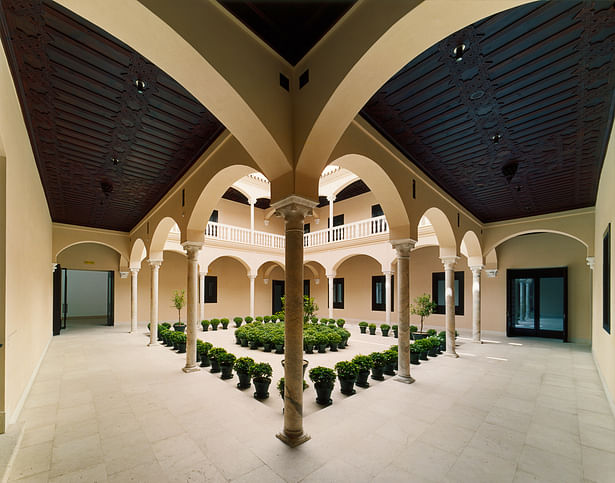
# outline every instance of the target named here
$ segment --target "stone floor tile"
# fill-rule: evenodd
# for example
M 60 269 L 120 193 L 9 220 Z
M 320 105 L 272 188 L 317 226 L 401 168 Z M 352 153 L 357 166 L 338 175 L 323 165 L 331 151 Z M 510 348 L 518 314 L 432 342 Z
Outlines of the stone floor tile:
M 588 446 L 597 449 L 610 452 L 615 454 L 615 431 L 610 429 L 591 425 L 580 425 L 580 432 L 581 442 L 584 446 Z
M 46 442 L 20 448 L 18 451 L 12 466 L 10 476 L 13 479 L 18 479 L 35 475 L 49 470 L 51 465 L 52 442 Z
M 496 481 L 499 483 L 509 482 L 513 481 L 514 476 L 516 469 L 516 462 L 504 459 L 471 447 L 467 447 L 463 452 L 455 463 L 445 475 L 445 481 L 466 482 L 481 482 L 490 483 Z
M 272 470 L 264 464 L 257 468 L 235 479 L 231 480 L 234 483 L 251 483 L 255 482 L 262 483 L 284 483 L 284 480 Z
M 144 482 L 151 483 L 165 483 L 169 481 L 160 465 L 157 461 L 151 461 L 153 462 L 144 463 L 137 465 L 125 470 L 108 475 L 108 483 L 126 483 L 131 482 L 140 483 Z
M 589 447 L 584 446 L 582 447 L 583 469 L 583 475 L 585 479 L 598 483 L 611 483 L 615 481 L 615 453 L 608 452 Z
M 401 451 L 395 460 L 394 464 L 419 481 L 423 479 L 439 481 L 445 476 L 457 460 L 458 456 L 456 454 L 445 451 L 423 442 L 419 439 L 409 447 Z
M 569 432 L 563 429 L 558 429 L 533 422 L 527 432 L 526 443 L 531 446 L 542 448 L 546 448 L 551 452 L 558 454 L 569 460 L 579 463 L 581 462 L 581 451 L 579 435 L 575 432 Z
M 21 443 L 22 448 L 47 442 L 52 441 L 54 437 L 56 428 L 54 424 L 50 424 L 45 426 L 42 426 L 24 431 L 23 437 Z
M 99 435 L 95 434 L 87 437 L 70 441 L 57 446 L 54 445 L 50 473 L 50 477 L 54 477 L 81 470 L 103 463 L 103 456 Z
M 478 429 L 476 433 L 470 442 L 469 447 L 490 453 L 505 460 L 513 461 L 517 460 L 525 442 L 525 433 L 520 432 L 490 423 L 483 423 Z
M 94 466 L 58 476 L 49 480 L 52 483 L 74 483 L 81 482 L 94 483 L 107 482 L 107 476 L 104 464 L 98 464 Z
M 583 474 L 582 466 L 580 462 L 575 462 L 542 448 L 538 448 L 530 445 L 525 445 L 519 459 L 518 466 L 518 470 L 537 476 L 543 481 L 547 481 L 560 483 L 573 482 L 581 481 Z

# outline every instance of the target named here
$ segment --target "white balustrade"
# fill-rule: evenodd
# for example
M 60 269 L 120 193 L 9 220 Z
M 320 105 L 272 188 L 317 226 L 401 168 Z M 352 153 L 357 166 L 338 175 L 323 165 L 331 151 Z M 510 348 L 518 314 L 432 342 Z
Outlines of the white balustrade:
M 205 235 L 205 239 L 214 239 L 222 241 L 226 241 L 245 244 L 249 244 L 269 248 L 284 248 L 284 236 L 265 232 L 254 231 L 254 240 L 251 244 L 251 229 L 245 228 L 213 222 L 209 222 L 206 228 Z

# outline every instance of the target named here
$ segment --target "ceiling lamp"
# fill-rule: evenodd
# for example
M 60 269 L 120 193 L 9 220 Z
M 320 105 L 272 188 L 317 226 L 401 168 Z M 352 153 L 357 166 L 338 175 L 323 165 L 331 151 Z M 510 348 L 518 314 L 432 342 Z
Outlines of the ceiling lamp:
M 144 81 L 140 79 L 136 79 L 135 82 L 135 86 L 139 94 L 143 94 L 144 93 L 147 86 L 146 85 L 145 81 Z
M 518 163 L 515 161 L 511 161 L 503 166 L 502 169 L 502 173 L 505 177 L 507 181 L 508 184 L 510 184 L 517 171 L 518 167 Z
M 117 166 L 119 164 L 119 160 L 116 156 L 112 157 L 112 162 L 114 166 Z
M 493 143 L 494 144 L 498 144 L 500 142 L 501 138 L 501 136 L 497 133 L 492 136 L 491 135 L 491 140 Z
M 467 49 L 466 45 L 462 43 L 462 44 L 457 45 L 452 51 L 454 59 L 458 62 L 462 60 L 464 55 L 467 50 Z

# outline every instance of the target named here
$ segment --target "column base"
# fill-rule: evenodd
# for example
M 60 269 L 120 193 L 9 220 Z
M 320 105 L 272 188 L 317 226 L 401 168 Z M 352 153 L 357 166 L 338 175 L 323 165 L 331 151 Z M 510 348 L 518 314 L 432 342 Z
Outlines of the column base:
M 301 433 L 300 435 L 296 436 L 289 436 L 283 432 L 276 434 L 276 438 L 277 438 L 287 445 L 293 448 L 298 446 L 306 442 L 312 438 L 305 433 Z
M 455 352 L 448 352 L 448 351 L 443 354 L 443 355 L 447 357 L 458 358 L 459 358 L 459 355 Z
M 197 366 L 195 365 L 190 367 L 186 366 L 182 368 L 182 371 L 186 373 L 199 372 L 200 370 L 201 369 Z
M 160 345 L 158 341 L 154 341 L 156 342 L 150 342 L 146 345 L 149 347 L 161 346 Z
M 398 375 L 394 378 L 395 381 L 407 384 L 411 384 L 416 381 L 415 380 L 415 379 L 410 376 Z
M 483 341 L 481 340 L 474 340 L 471 342 L 478 344 L 483 344 Z

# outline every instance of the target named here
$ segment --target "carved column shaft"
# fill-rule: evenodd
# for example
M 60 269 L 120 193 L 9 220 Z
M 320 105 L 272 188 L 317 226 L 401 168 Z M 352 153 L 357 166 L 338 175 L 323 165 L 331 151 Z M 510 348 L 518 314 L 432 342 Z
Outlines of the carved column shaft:
M 473 328 L 472 332 L 473 336 L 473 342 L 481 343 L 481 271 L 484 267 L 482 265 L 470 267 L 473 275 L 472 291 L 473 299 Z
M 138 326 L 138 276 L 139 268 L 130 268 L 131 276 L 131 326 L 130 333 L 136 333 Z
M 186 242 L 182 244 L 187 254 L 187 259 L 188 263 L 187 270 L 187 322 L 186 333 L 187 337 L 186 342 L 186 364 L 182 371 L 186 372 L 194 372 L 199 371 L 196 362 L 196 341 L 198 318 L 198 255 L 203 243 L 193 242 Z
M 391 242 L 397 253 L 397 287 L 398 309 L 398 374 L 397 379 L 401 382 L 410 383 L 414 382 L 410 372 L 410 333 L 409 329 L 410 317 L 409 297 L 410 281 L 409 262 L 411 249 L 415 246 L 415 240 L 406 240 Z
M 455 303 L 454 280 L 454 268 L 458 258 L 455 255 L 450 257 L 442 257 L 441 259 L 444 265 L 445 273 L 445 307 L 446 329 L 446 355 L 454 357 L 458 357 L 455 348 Z
M 158 283 L 159 269 L 163 260 L 149 260 L 151 271 L 151 281 L 150 304 L 150 340 L 149 345 L 153 346 L 158 344 L 157 338 L 158 314 Z
M 391 321 L 392 297 L 391 283 L 392 273 L 391 271 L 384 271 L 385 279 L 385 320 L 386 324 L 390 325 Z

